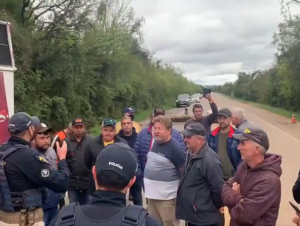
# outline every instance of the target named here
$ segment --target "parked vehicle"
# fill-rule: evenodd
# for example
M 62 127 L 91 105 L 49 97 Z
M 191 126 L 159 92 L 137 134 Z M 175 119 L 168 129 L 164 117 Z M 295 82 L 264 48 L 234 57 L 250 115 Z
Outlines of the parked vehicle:
M 176 100 L 176 107 L 178 108 L 182 106 L 183 105 L 188 106 L 188 108 L 191 104 L 191 99 L 189 94 L 182 94 L 178 95 L 178 96 Z

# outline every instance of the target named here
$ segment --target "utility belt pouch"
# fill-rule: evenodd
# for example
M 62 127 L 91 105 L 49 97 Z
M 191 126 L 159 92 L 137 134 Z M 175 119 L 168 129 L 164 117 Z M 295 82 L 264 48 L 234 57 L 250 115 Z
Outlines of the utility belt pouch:
M 42 205 L 42 194 L 39 190 L 33 189 L 31 190 L 27 190 L 22 193 L 23 204 L 22 208 L 27 209 L 34 207 L 41 207 Z

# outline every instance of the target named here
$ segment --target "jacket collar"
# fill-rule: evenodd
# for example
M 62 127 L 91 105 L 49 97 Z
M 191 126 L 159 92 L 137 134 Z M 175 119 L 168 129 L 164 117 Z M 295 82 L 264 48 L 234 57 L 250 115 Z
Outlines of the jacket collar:
M 232 138 L 232 134 L 236 133 L 235 132 L 235 130 L 230 124 L 229 136 L 227 137 Z M 218 127 L 212 131 L 211 135 L 214 136 L 218 135 L 220 128 L 221 127 Z
M 110 206 L 126 206 L 126 195 L 122 193 L 118 192 L 108 191 L 101 190 L 97 190 L 93 195 L 92 203 L 90 204 L 95 205 L 101 205 Z

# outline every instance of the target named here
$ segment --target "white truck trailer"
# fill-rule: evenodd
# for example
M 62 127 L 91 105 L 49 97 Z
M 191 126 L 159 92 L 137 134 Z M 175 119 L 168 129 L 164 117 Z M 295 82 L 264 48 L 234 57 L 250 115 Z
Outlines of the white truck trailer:
M 7 129 L 9 119 L 14 113 L 14 73 L 16 70 L 14 59 L 12 43 L 10 30 L 11 24 L 8 22 L 0 21 L 0 144 L 7 141 L 9 135 Z

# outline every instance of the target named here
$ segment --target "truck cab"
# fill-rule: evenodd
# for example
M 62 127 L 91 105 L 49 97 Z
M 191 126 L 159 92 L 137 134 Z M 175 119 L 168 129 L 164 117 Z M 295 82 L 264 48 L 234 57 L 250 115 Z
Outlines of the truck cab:
M 11 24 L 8 22 L 0 21 L 0 78 L 0 145 L 5 142 L 6 142 L 9 137 L 9 134 L 7 129 L 8 127 L 9 118 L 14 114 L 14 73 L 16 70 L 13 53 L 13 49 L 12 45 L 10 29 Z

